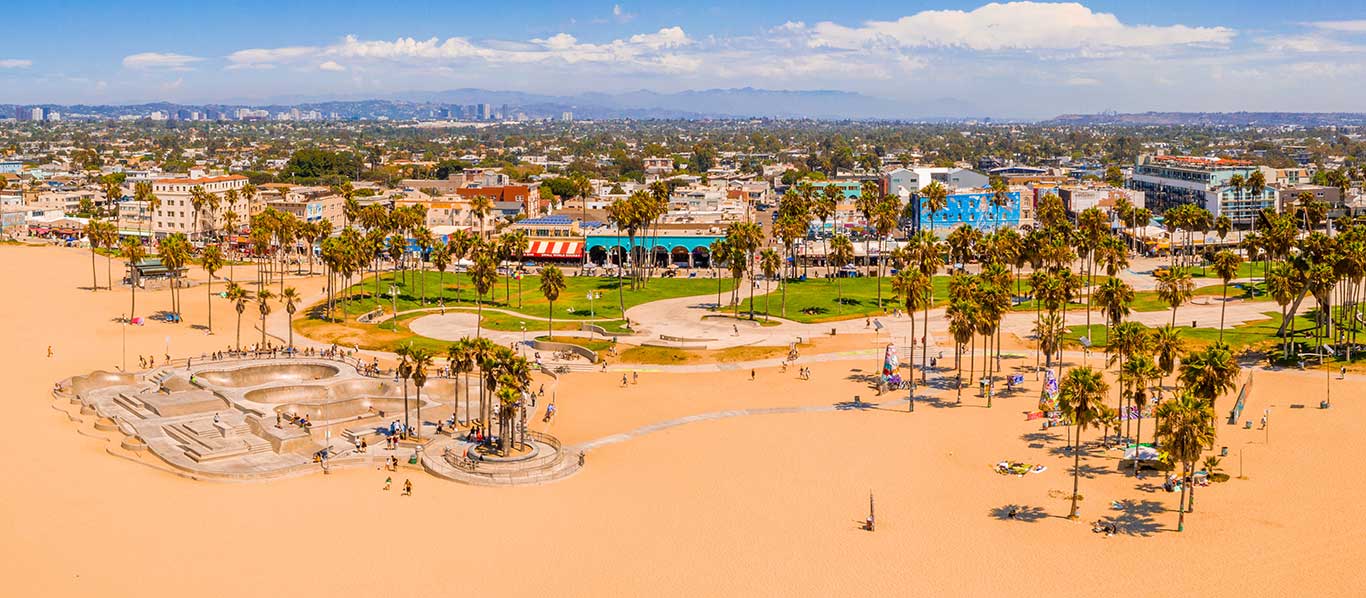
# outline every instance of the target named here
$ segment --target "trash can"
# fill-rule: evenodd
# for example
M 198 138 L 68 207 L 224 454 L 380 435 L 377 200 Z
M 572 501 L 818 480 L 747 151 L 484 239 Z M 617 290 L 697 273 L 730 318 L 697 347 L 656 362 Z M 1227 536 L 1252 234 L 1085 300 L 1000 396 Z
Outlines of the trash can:
M 1220 452 L 1220 456 L 1225 458 L 1228 454 L 1228 447 L 1226 446 L 1222 446 Z

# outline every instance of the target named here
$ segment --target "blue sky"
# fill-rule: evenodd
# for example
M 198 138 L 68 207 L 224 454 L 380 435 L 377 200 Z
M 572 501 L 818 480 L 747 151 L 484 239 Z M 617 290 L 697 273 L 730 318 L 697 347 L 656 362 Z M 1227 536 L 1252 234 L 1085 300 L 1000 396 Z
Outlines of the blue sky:
M 1366 15 L 1366 1 L 1082 0 L 1078 3 L 894 2 L 868 1 L 853 3 L 800 0 L 777 2 L 441 2 L 437 1 L 223 2 L 61 0 L 17 2 L 5 7 L 6 26 L 0 29 L 0 102 L 252 101 L 284 96 L 375 97 L 395 92 L 470 87 L 552 93 L 688 89 L 749 86 L 777 89 L 841 89 L 894 99 L 959 98 L 999 116 L 1045 116 L 1063 112 L 1166 110 L 1366 110 Z

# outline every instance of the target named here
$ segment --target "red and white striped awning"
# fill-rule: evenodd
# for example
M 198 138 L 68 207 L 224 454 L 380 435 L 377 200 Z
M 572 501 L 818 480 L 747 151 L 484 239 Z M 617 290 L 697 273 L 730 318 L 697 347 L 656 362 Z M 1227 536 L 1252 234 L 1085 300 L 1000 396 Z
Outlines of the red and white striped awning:
M 579 241 L 531 241 L 525 254 L 529 258 L 582 258 L 583 243 Z

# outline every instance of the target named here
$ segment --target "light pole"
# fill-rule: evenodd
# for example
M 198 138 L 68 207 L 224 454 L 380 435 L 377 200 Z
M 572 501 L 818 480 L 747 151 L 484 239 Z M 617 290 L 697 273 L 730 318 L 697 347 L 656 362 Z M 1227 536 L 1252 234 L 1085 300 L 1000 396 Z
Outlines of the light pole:
M 391 329 L 395 331 L 397 330 L 397 318 L 398 314 L 397 309 L 396 302 L 398 291 L 397 285 L 389 285 L 389 293 L 391 296 L 391 303 L 393 307 L 393 317 L 391 321 Z
M 122 355 L 121 362 L 122 360 L 121 372 L 127 372 L 126 349 L 126 332 L 128 324 L 128 319 L 126 316 L 122 318 L 121 332 L 122 342 Z

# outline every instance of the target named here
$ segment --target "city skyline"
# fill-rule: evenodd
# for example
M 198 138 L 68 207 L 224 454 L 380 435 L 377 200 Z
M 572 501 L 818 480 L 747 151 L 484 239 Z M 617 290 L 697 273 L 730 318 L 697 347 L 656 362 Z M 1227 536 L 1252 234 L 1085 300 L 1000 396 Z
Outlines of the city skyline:
M 77 0 L 54 6 L 19 5 L 7 10 L 16 23 L 60 10 L 67 38 L 52 44 L 52 31 L 21 27 L 9 30 L 0 58 L 0 103 L 252 103 L 283 97 L 353 99 L 389 97 L 403 92 L 474 88 L 560 95 L 746 87 L 786 90 L 841 90 L 900 101 L 951 99 L 973 104 L 986 116 L 1038 118 L 1077 112 L 1171 110 L 1196 111 L 1360 111 L 1356 97 L 1366 91 L 1366 7 L 1342 2 L 1307 2 L 1289 6 L 1267 0 L 1213 3 L 1141 2 L 1015 3 L 941 2 L 870 3 L 857 11 L 805 1 L 687 10 L 656 3 L 530 4 L 522 11 L 422 2 L 390 2 L 381 14 L 359 3 L 337 2 L 324 13 L 314 5 L 246 2 L 223 14 L 194 11 L 178 2 L 144 2 L 138 12 L 157 17 L 120 23 L 121 8 Z

